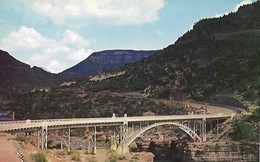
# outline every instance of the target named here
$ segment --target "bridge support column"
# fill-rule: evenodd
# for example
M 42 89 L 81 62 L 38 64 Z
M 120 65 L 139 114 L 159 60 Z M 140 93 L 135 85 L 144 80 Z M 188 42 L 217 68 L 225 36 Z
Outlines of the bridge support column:
M 41 135 L 40 130 L 37 130 L 37 147 L 40 148 L 40 144 L 41 138 L 40 137 Z
M 97 141 L 96 138 L 96 125 L 94 128 L 94 148 L 93 153 L 95 156 L 97 152 L 96 141 Z
M 112 150 L 116 150 L 118 142 L 117 141 L 117 134 L 116 129 L 114 129 L 113 134 L 111 141 L 111 148 Z
M 47 141 L 48 127 L 46 124 L 43 124 L 41 132 L 42 139 L 41 144 L 41 148 L 42 150 L 46 150 L 47 148 Z
M 204 117 L 202 121 L 202 142 L 206 142 L 206 118 Z
M 94 126 L 94 130 L 91 130 L 89 127 L 89 130 L 85 132 L 87 136 L 88 142 L 88 153 L 90 153 L 96 155 L 97 150 L 96 143 L 96 126 Z
M 123 154 L 129 153 L 129 149 L 127 144 L 128 132 L 128 122 L 126 121 L 124 121 L 122 127 L 121 125 L 120 134 L 120 143 L 117 149 L 117 152 Z
M 218 126 L 219 124 L 219 120 L 217 119 L 216 127 L 217 133 L 218 134 L 219 134 L 219 130 Z
M 70 135 L 71 137 L 70 132 L 71 134 L 71 128 L 69 126 L 68 131 L 68 151 L 72 150 L 71 149 L 71 140 Z

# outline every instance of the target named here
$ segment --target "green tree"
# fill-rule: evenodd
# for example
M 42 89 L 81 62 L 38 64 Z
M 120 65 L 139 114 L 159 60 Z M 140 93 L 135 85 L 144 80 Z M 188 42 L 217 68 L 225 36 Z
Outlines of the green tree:
M 241 122 L 243 123 L 239 123 L 236 128 L 235 135 L 236 139 L 241 140 L 245 140 L 250 139 L 251 135 L 252 135 L 253 127 L 250 123 L 246 122 Z

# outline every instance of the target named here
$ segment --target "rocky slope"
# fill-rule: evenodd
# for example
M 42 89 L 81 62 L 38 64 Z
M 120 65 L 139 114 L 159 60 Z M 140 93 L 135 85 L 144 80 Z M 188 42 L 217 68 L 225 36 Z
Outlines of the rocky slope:
M 92 54 L 87 58 L 81 62 L 74 66 L 60 73 L 59 75 L 67 80 L 76 80 L 80 79 L 85 78 L 91 75 L 96 75 L 102 72 L 117 68 L 123 65 L 141 60 L 142 58 L 147 57 L 157 52 L 158 51 L 144 51 L 124 50 L 108 50 L 106 51 L 96 52 Z

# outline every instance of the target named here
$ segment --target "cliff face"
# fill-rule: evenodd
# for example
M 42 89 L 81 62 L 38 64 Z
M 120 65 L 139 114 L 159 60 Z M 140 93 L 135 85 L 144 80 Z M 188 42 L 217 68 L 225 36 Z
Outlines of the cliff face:
M 7 52 L 0 50 L 0 101 L 11 99 L 14 99 L 15 94 L 24 93 L 30 91 L 33 89 L 41 87 L 49 88 L 58 85 L 59 79 L 58 81 L 57 75 L 49 73 L 45 71 L 40 68 L 36 67 L 31 68 L 30 66 L 17 60 L 7 53 Z
M 126 64 L 135 62 L 142 59 L 142 58 L 147 57 L 155 53 L 157 51 L 144 51 L 124 50 L 108 50 L 106 51 L 96 52 L 78 64 L 64 71 L 59 74 L 63 78 L 71 80 L 72 79 L 78 79 L 85 78 L 91 75 L 96 75 L 102 72 L 114 69 Z

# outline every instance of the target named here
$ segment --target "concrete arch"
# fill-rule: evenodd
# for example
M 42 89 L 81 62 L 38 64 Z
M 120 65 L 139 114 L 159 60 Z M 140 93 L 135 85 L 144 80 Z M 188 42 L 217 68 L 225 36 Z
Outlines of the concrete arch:
M 167 125 L 174 125 L 181 129 L 182 130 L 190 136 L 193 140 L 201 142 L 201 139 L 193 130 L 186 126 L 180 123 L 174 122 L 162 122 L 158 123 L 155 123 L 144 128 L 140 130 L 129 136 L 128 140 L 127 141 L 127 146 L 128 146 L 139 136 L 143 133 L 150 129 L 151 129 L 158 126 Z

